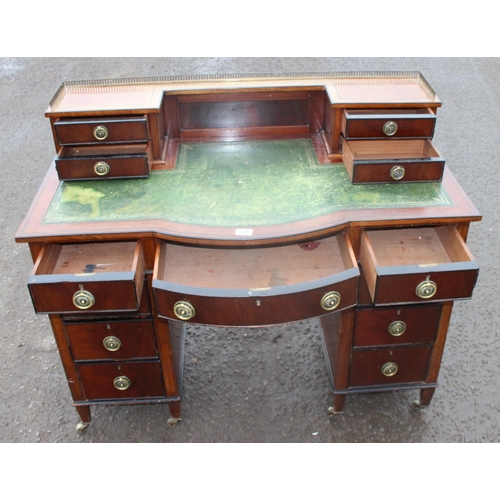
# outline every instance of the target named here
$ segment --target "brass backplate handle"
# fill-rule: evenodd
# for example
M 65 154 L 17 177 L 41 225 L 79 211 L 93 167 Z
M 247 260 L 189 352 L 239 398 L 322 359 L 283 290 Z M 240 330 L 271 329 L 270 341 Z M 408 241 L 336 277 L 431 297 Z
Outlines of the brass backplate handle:
M 436 294 L 437 290 L 437 286 L 435 282 L 429 280 L 425 280 L 418 285 L 415 292 L 418 297 L 424 299 L 428 299 L 432 297 Z
M 179 301 L 174 304 L 173 311 L 176 317 L 180 319 L 185 321 L 191 319 L 195 316 L 195 309 L 189 302 L 185 301 Z
M 73 295 L 73 304 L 79 309 L 85 310 L 91 308 L 95 303 L 95 299 L 91 292 L 82 289 Z
M 94 165 L 94 171 L 97 175 L 102 176 L 104 176 L 108 174 L 110 170 L 110 167 L 106 162 L 100 161 Z
M 93 133 L 94 137 L 98 140 L 103 140 L 107 138 L 109 133 L 107 128 L 103 125 L 99 125 L 94 128 Z
M 396 122 L 392 121 L 387 121 L 383 126 L 383 130 L 384 134 L 388 136 L 392 136 L 397 132 L 398 126 Z
M 321 306 L 324 310 L 329 311 L 331 311 L 337 308 L 340 303 L 341 299 L 341 296 L 339 292 L 334 291 L 332 292 L 328 292 L 322 297 L 321 302 Z
M 394 321 L 389 325 L 388 330 L 391 335 L 396 337 L 400 336 L 404 333 L 406 329 L 406 325 L 405 322 L 401 321 Z
M 390 171 L 390 175 L 392 179 L 397 181 L 402 180 L 405 174 L 405 168 L 399 165 L 396 165 L 392 167 Z
M 132 384 L 130 379 L 128 377 L 124 376 L 119 376 L 114 379 L 113 383 L 115 388 L 119 390 L 125 390 L 129 388 Z
M 381 371 L 383 375 L 389 377 L 393 376 L 397 373 L 398 369 L 398 365 L 396 363 L 392 362 L 387 362 L 389 363 L 386 363 L 382 366 Z
M 109 351 L 114 352 L 120 349 L 122 345 L 120 339 L 114 336 L 108 336 L 103 339 L 103 344 L 105 348 Z

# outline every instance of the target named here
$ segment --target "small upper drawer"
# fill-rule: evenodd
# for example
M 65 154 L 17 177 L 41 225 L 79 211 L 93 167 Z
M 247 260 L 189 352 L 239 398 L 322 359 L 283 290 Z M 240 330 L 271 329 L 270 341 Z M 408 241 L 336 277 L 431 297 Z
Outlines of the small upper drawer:
M 478 266 L 455 226 L 440 226 L 442 227 L 377 230 L 363 230 L 361 235 L 360 252 L 360 260 L 372 300 L 375 305 L 413 303 L 432 301 L 441 301 L 471 298 L 479 271 Z
M 434 134 L 436 115 L 428 108 L 419 108 L 415 109 L 392 109 L 344 110 L 342 121 L 342 133 L 346 139 L 358 139 L 363 138 L 370 139 L 393 138 L 432 138 Z
M 141 242 L 115 242 L 109 243 L 60 244 L 48 244 L 44 246 L 36 262 L 28 283 L 33 303 L 37 313 L 91 313 L 109 311 L 138 311 L 144 282 L 145 263 Z
M 131 116 L 133 117 L 100 118 L 62 118 L 55 121 L 54 126 L 57 141 L 60 146 L 73 145 L 98 144 L 127 143 L 142 143 L 148 141 L 147 120 L 147 116 Z
M 399 307 L 367 308 L 357 310 L 354 337 L 354 347 L 365 347 L 404 344 L 427 343 L 433 342 L 436 336 L 442 305 L 436 304 L 422 305 Z
M 75 361 L 90 360 L 119 359 L 145 358 L 157 356 L 155 339 L 152 320 L 125 320 L 121 321 L 113 320 L 98 322 L 65 322 L 64 326 L 69 344 Z
M 79 180 L 113 178 L 125 178 L 132 177 L 137 178 L 149 176 L 152 162 L 148 143 L 136 145 L 108 146 L 90 146 L 76 147 L 66 146 L 61 149 L 55 160 L 56 169 L 60 180 Z
M 196 323 L 233 326 L 269 325 L 315 317 L 356 305 L 359 271 L 350 242 L 344 233 L 321 240 L 302 244 L 263 248 L 226 249 L 186 247 L 163 243 L 158 247 L 153 278 L 153 287 L 159 315 L 167 318 L 186 320 Z
M 342 156 L 344 164 L 353 184 L 382 183 L 431 182 L 438 182 L 442 180 L 445 162 L 433 144 L 429 139 L 418 139 L 410 140 L 402 139 L 397 141 L 379 140 L 381 141 L 365 140 L 350 141 L 345 139 L 342 148 Z

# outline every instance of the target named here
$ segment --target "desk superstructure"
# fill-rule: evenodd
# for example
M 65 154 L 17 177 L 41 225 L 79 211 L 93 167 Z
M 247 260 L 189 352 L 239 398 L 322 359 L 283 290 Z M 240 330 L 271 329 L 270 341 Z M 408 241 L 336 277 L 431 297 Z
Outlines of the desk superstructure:
M 173 426 L 180 418 L 184 336 L 187 323 L 223 326 L 264 326 L 318 317 L 333 395 L 332 413 L 340 412 L 349 393 L 419 388 L 421 406 L 428 406 L 435 389 L 454 300 L 471 298 L 479 269 L 466 245 L 469 223 L 482 217 L 460 187 L 432 142 L 440 100 L 420 73 L 390 73 L 336 73 L 145 78 L 63 83 L 53 98 L 46 113 L 52 128 L 57 154 L 15 238 L 29 245 L 34 265 L 28 284 L 36 312 L 49 315 L 74 403 L 81 419 L 79 431 L 90 423 L 90 405 L 168 402 Z

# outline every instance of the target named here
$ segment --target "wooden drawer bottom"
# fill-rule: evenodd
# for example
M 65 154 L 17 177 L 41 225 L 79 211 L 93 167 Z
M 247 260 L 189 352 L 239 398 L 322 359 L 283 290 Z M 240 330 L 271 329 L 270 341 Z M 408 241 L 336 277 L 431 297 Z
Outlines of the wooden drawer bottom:
M 151 362 L 110 363 L 96 364 L 78 364 L 78 369 L 86 400 L 113 399 L 128 399 L 161 397 L 165 395 L 159 360 Z

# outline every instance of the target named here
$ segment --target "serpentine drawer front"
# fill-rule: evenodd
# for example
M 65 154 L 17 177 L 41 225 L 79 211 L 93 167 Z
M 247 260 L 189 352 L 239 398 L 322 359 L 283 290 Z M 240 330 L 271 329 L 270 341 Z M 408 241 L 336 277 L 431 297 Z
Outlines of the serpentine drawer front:
M 138 311 L 144 283 L 145 262 L 141 242 L 117 242 L 113 243 L 48 244 L 41 251 L 28 282 L 29 288 L 36 313 L 58 313 L 75 314 L 111 311 Z
M 55 158 L 56 167 L 60 180 L 80 180 L 106 178 L 145 177 L 149 176 L 152 161 L 149 144 L 136 144 L 138 145 L 106 146 L 97 147 L 95 146 L 63 147 Z
M 344 138 L 349 139 L 369 138 L 374 139 L 401 138 L 432 138 L 434 133 L 436 119 L 436 115 L 428 108 L 418 108 L 416 109 L 354 109 L 344 110 L 342 125 L 342 131 Z
M 226 249 L 214 249 L 187 247 L 163 243 L 158 246 L 153 279 L 153 286 L 159 315 L 167 318 L 214 325 L 265 325 L 305 319 L 343 310 L 356 305 L 359 271 L 352 248 L 346 234 L 342 233 L 325 239 L 306 243 L 268 248 Z
M 451 226 L 447 226 L 381 230 L 363 230 L 361 236 L 360 259 L 372 300 L 375 305 L 382 305 L 441 301 L 471 298 L 478 274 L 478 266 L 456 228 Z
M 146 116 L 133 116 L 129 117 L 105 118 L 62 118 L 55 121 L 54 126 L 57 141 L 59 146 L 76 145 L 86 145 L 132 143 L 144 143 L 148 141 L 147 119 Z
M 156 357 L 157 351 L 152 320 L 113 320 L 96 322 L 92 321 L 86 322 L 65 322 L 64 327 L 74 361 L 116 359 L 126 359 Z

